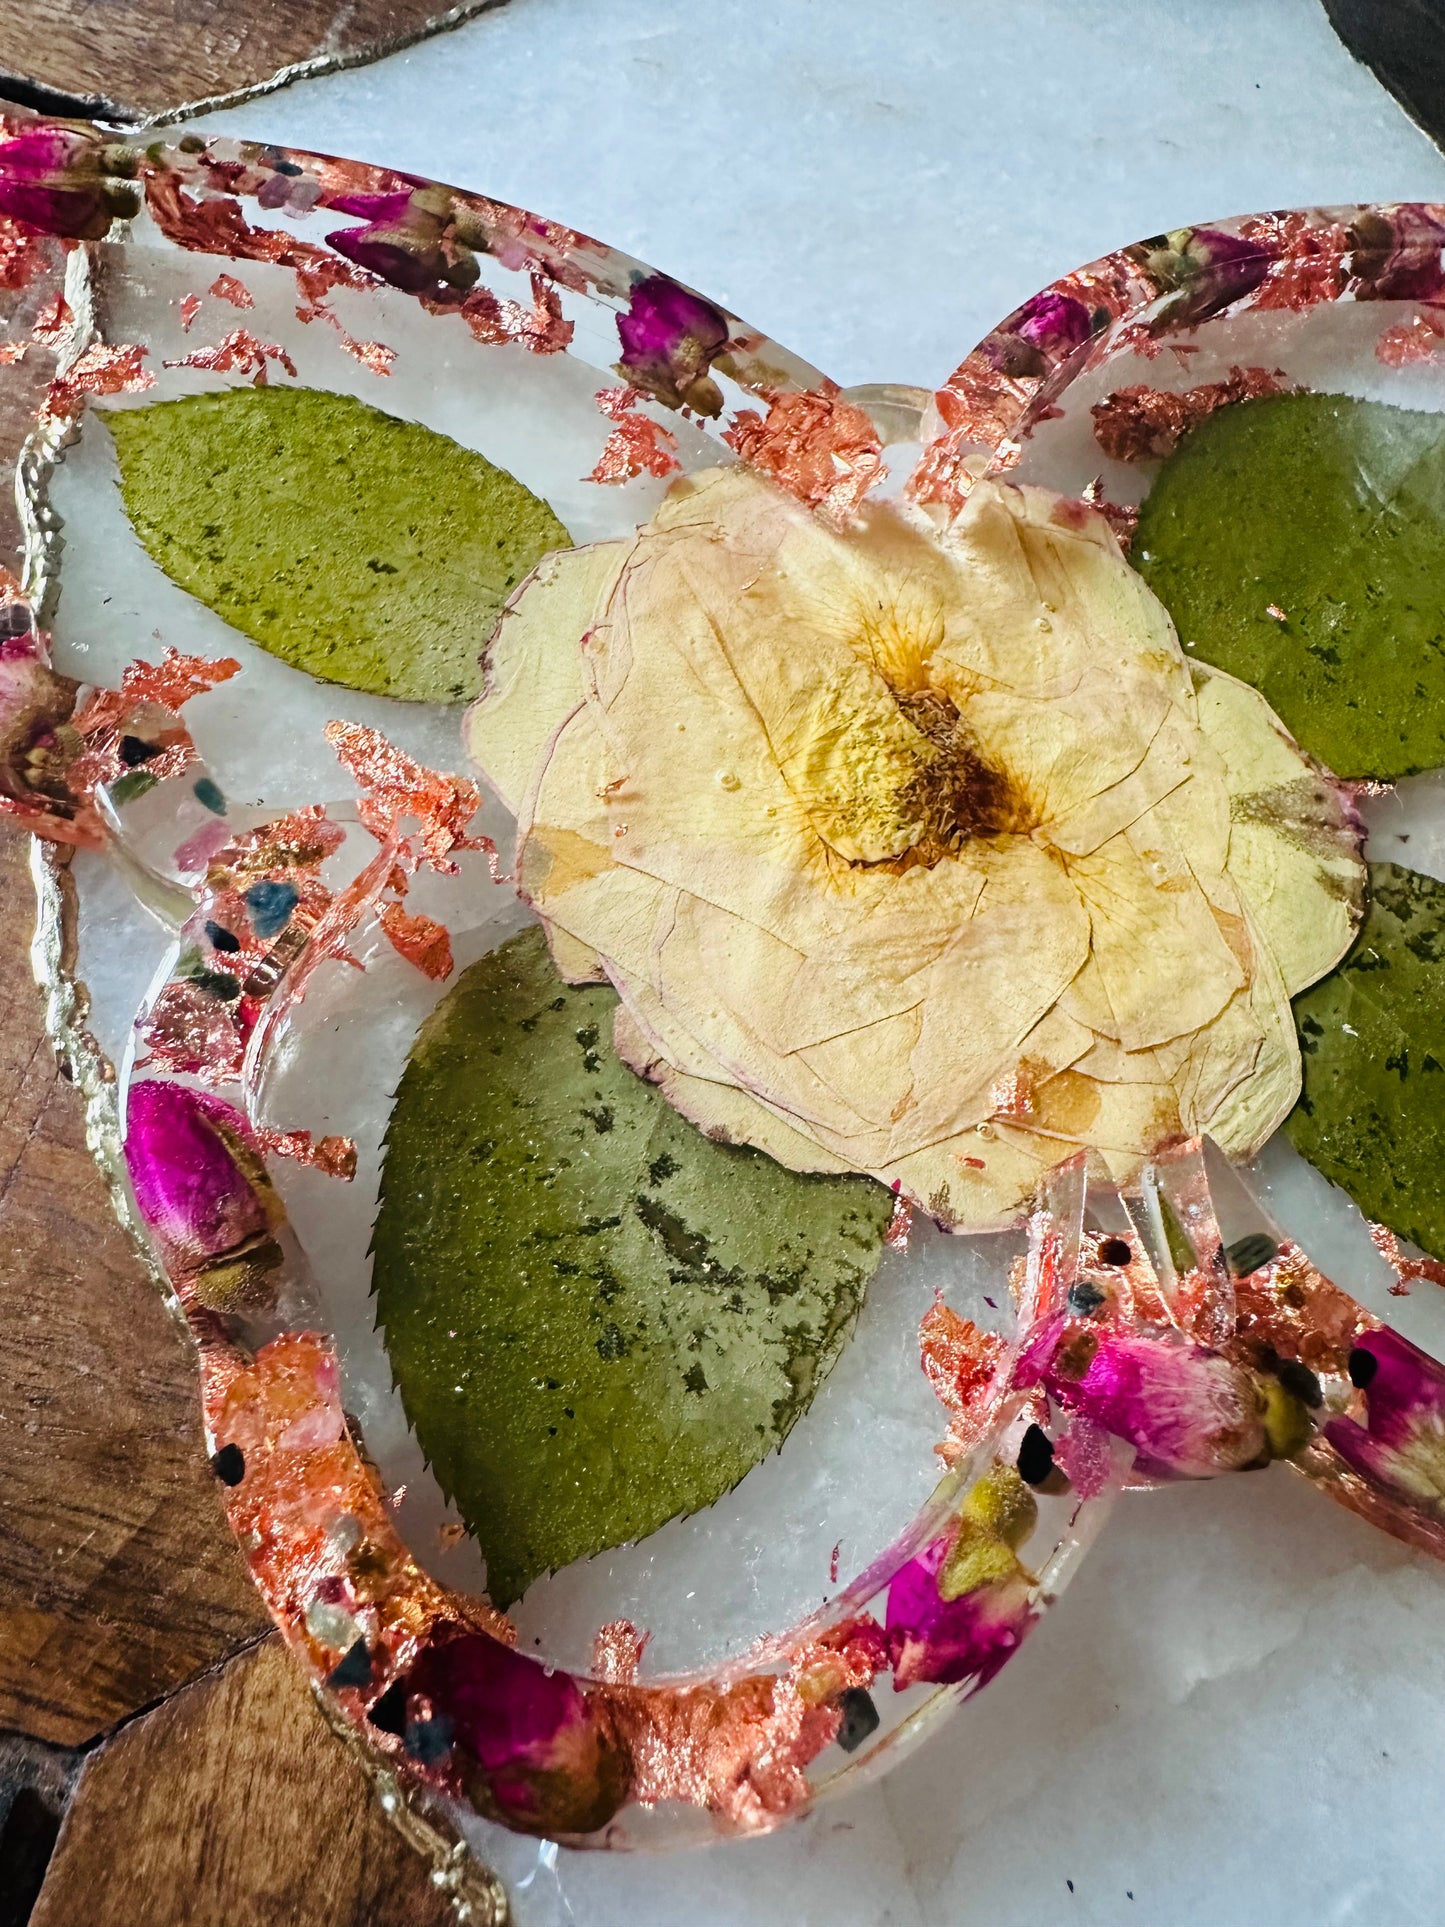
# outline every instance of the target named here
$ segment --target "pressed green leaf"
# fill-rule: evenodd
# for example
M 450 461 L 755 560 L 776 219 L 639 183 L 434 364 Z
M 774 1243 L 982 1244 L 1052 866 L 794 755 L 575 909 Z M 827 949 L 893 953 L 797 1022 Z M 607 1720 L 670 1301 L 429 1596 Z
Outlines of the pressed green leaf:
M 456 702 L 479 693 L 481 651 L 505 600 L 545 552 L 571 545 L 568 533 L 546 504 L 508 473 L 448 438 L 336 393 L 266 386 L 238 389 L 102 413 L 117 448 L 125 508 L 142 543 L 171 578 L 267 650 L 320 679 L 403 699 Z
M 1352 1197 L 1364 1213 L 1437 1258 L 1445 1259 L 1445 1185 L 1442 1181 L 1442 1122 L 1445 1118 L 1445 883 L 1387 863 L 1370 865 L 1370 898 L 1365 920 L 1349 953 L 1334 972 L 1293 1001 L 1303 1058 L 1303 1091 L 1285 1127 L 1299 1151 Z
M 872 1180 L 795 1175 L 754 1150 L 709 1141 L 616 1058 L 610 1045 L 614 992 L 562 983 L 535 928 L 467 969 L 424 1026 L 400 1085 L 390 1123 L 374 1247 L 374 1293 L 396 1381 L 424 1453 L 486 1553 L 491 1597 L 504 1607 L 545 1571 L 644 1535 L 717 1499 L 782 1440 L 810 1402 L 844 1344 L 880 1255 L 892 1198 Z
M 1342 776 L 1392 778 L 1445 763 L 1445 417 L 1331 395 L 1298 394 L 1250 401 L 1222 409 L 1191 433 L 1164 465 L 1144 505 L 1131 558 L 1169 609 L 1185 649 L 1257 687 L 1305 749 Z

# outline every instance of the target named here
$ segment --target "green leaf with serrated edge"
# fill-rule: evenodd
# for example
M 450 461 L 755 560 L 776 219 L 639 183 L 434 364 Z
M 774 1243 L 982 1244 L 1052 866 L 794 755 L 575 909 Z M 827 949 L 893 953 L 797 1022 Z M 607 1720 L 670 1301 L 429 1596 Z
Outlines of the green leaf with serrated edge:
M 467 969 L 424 1026 L 402 1079 L 390 1122 L 374 1246 L 374 1291 L 395 1378 L 423 1451 L 486 1554 L 490 1595 L 505 1608 L 545 1571 L 642 1536 L 719 1498 L 789 1433 L 841 1351 L 879 1258 L 893 1200 L 871 1179 L 795 1175 L 754 1150 L 709 1141 L 616 1058 L 609 1043 L 616 996 L 609 987 L 569 987 L 554 972 L 541 930 L 531 929 Z
M 116 445 L 125 507 L 141 543 L 173 580 L 271 653 L 322 680 L 409 700 L 458 702 L 479 693 L 481 652 L 504 601 L 546 552 L 571 545 L 569 534 L 547 505 L 507 472 L 442 435 L 337 393 L 265 386 L 101 412 Z
M 1144 504 L 1130 557 L 1170 611 L 1185 650 L 1257 687 L 1305 749 L 1341 776 L 1391 778 L 1445 764 L 1445 417 L 1331 395 L 1298 394 L 1250 401 L 1223 408 L 1191 433 L 1163 466 Z
M 1367 915 L 1350 951 L 1335 971 L 1293 1001 L 1304 1066 L 1302 1096 L 1285 1125 L 1292 1142 L 1307 1159 L 1351 1196 L 1363 1213 L 1437 1258 L 1445 1259 L 1445 1186 L 1442 1182 L 1441 1121 L 1445 1116 L 1445 883 L 1391 864 L 1372 864 Z

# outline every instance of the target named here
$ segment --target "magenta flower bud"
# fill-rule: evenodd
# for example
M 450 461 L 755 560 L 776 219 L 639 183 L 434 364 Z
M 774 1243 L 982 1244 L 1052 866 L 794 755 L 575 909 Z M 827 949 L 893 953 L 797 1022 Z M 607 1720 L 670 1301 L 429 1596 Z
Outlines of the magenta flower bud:
M 1350 1377 L 1363 1394 L 1367 1417 L 1364 1427 L 1349 1418 L 1332 1419 L 1325 1427 L 1325 1437 L 1344 1460 L 1366 1477 L 1410 1502 L 1424 1502 L 1437 1512 L 1445 1512 L 1445 1367 L 1392 1330 L 1380 1329 L 1361 1334 L 1349 1360 Z
M 137 1207 L 178 1290 L 214 1310 L 226 1312 L 263 1307 L 274 1300 L 275 1273 L 283 1258 L 272 1233 L 285 1221 L 250 1129 L 241 1112 L 213 1095 L 171 1082 L 147 1080 L 132 1085 L 127 1098 L 125 1156 Z
M 1220 1355 L 1167 1334 L 1079 1331 L 1068 1336 L 1063 1323 L 1031 1350 L 1047 1391 L 1066 1410 L 1087 1417 L 1136 1448 L 1142 1469 L 1156 1475 L 1206 1477 L 1266 1462 L 1271 1455 L 1264 1400 L 1254 1375 Z
M 1364 212 L 1351 227 L 1349 267 L 1356 299 L 1438 301 L 1445 295 L 1445 273 L 1442 269 L 1442 251 L 1445 247 L 1445 227 L 1421 207 L 1406 205 L 1387 211 Z
M 1092 333 L 1091 311 L 1077 298 L 1053 292 L 1044 292 L 1033 297 L 1016 313 L 1011 330 L 1054 358 L 1061 358 L 1087 341 Z
M 105 235 L 116 215 L 135 213 L 138 202 L 133 190 L 112 178 L 118 172 L 134 170 L 134 155 L 125 147 L 105 143 L 97 133 L 41 121 L 0 144 L 0 214 L 16 218 L 42 231 L 62 238 L 99 239 Z
M 607 1823 L 625 1801 L 632 1779 L 627 1753 L 602 1730 L 589 1701 L 570 1674 L 552 1670 L 485 1634 L 468 1632 L 428 1647 L 413 1667 L 407 1681 L 409 1701 L 421 1695 L 430 1706 L 429 1722 L 446 1721 L 455 1745 L 455 1761 L 477 1810 L 514 1828 L 543 1835 L 591 1833 Z
M 365 226 L 330 232 L 325 239 L 335 250 L 384 281 L 414 294 L 435 289 L 440 282 L 469 286 L 477 277 L 476 262 L 466 249 L 447 249 L 444 240 L 450 217 L 450 204 L 436 189 L 422 189 L 385 194 L 344 195 L 327 202 L 330 209 L 364 216 Z
M 76 690 L 74 683 L 56 674 L 43 660 L 38 639 L 29 631 L 0 640 L 0 794 L 21 801 L 43 801 L 48 808 L 71 802 L 64 780 L 65 768 L 80 745 L 69 726 Z M 11 604 L 0 616 L 25 615 L 23 605 Z
M 617 367 L 627 380 L 671 406 L 690 406 L 698 413 L 715 417 L 721 410 L 722 396 L 707 372 L 715 358 L 726 348 L 730 330 L 726 317 L 710 303 L 666 277 L 654 274 L 633 284 L 629 312 L 617 316 L 618 331 L 623 353 Z
M 939 1588 L 955 1538 L 945 1533 L 894 1575 L 887 1597 L 886 1626 L 896 1691 L 918 1683 L 951 1684 L 974 1680 L 979 1687 L 987 1684 L 1020 1646 L 1034 1618 L 1027 1579 L 1021 1568 L 946 1599 Z

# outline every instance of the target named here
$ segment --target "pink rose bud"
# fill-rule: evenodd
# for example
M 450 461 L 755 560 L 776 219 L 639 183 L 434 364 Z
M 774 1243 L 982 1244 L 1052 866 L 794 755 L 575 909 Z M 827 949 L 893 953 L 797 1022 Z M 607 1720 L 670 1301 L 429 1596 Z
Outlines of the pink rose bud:
M 632 1777 L 629 1756 L 604 1733 L 586 1696 L 569 1673 L 554 1671 L 483 1633 L 465 1633 L 428 1647 L 412 1668 L 407 1684 L 409 1698 L 420 1695 L 430 1706 L 429 1727 L 443 1719 L 456 1748 L 454 1758 L 477 1809 L 523 1831 L 546 1835 L 591 1833 L 605 1824 L 625 1801 Z
M 260 1308 L 274 1301 L 275 1278 L 283 1257 L 273 1235 L 285 1218 L 242 1112 L 215 1096 L 175 1083 L 148 1079 L 132 1085 L 127 1098 L 125 1156 L 137 1207 L 180 1294 L 220 1312 Z

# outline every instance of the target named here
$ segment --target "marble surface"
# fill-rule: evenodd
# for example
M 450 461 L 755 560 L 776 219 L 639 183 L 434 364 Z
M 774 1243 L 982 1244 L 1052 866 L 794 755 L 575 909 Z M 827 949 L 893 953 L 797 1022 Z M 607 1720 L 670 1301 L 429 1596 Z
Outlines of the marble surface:
M 471 185 L 588 230 L 707 290 L 844 381 L 937 381 L 990 324 L 1047 279 L 1111 247 L 1168 226 L 1266 206 L 1445 195 L 1445 161 L 1333 38 L 1317 0 L 790 0 L 713 0 L 512 0 L 511 6 L 371 68 L 302 83 L 200 125 L 362 156 Z M 1444 1859 L 1444 1576 L 1276 1471 L 1126 1500 L 1068 1596 L 996 1685 L 883 1783 L 774 1838 L 663 1860 L 549 1855 L 506 1843 L 522 1925 L 853 1927 L 1031 1927 L 1056 1919 L 1099 1927 L 1276 1927 L 1306 1920 L 1383 1927 L 1436 1922 Z M 1421 1288 L 1390 1306 L 1422 1337 L 1442 1319 Z M 1364 1265 L 1346 1237 L 1341 1266 Z M 1296 1210 L 1329 1205 L 1304 1190 Z

